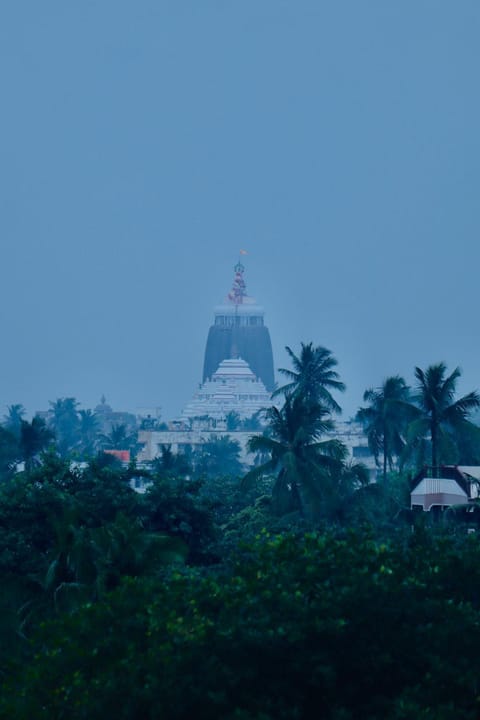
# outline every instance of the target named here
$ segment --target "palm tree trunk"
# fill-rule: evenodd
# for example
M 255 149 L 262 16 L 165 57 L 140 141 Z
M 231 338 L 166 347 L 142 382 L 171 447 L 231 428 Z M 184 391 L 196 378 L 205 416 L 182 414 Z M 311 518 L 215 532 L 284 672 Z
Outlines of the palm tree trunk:
M 435 469 L 437 466 L 438 459 L 437 450 L 437 427 L 436 418 L 432 417 L 430 430 L 431 434 L 432 452 L 432 465 Z
M 295 502 L 298 506 L 299 512 L 303 520 L 305 517 L 305 507 L 302 496 L 302 493 L 297 482 L 292 483 L 292 494 Z
M 383 481 L 385 486 L 387 478 L 387 462 L 388 452 L 386 434 L 386 426 L 385 428 L 386 423 L 384 421 L 383 426 Z
M 383 481 L 386 486 L 387 479 L 387 461 L 388 457 L 387 436 L 387 431 L 385 419 L 383 421 Z

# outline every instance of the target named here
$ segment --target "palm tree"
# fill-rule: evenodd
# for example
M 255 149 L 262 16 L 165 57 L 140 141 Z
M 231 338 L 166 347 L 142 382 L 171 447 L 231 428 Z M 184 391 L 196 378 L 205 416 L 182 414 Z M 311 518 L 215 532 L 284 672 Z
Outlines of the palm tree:
M 409 438 L 420 442 L 426 436 L 431 440 L 431 458 L 432 466 L 436 468 L 442 453 L 442 445 L 451 447 L 455 439 L 455 433 L 459 432 L 467 421 L 471 412 L 480 406 L 480 395 L 475 391 L 471 392 L 457 400 L 455 398 L 457 382 L 461 375 L 461 371 L 458 367 L 447 377 L 447 368 L 444 362 L 429 366 L 424 372 L 420 367 L 415 367 L 415 376 L 418 382 L 417 393 L 414 397 L 415 407 L 417 417 L 411 424 L 409 428 Z
M 113 423 L 108 434 L 100 434 L 99 439 L 101 444 L 104 449 L 117 450 L 131 450 L 136 446 L 137 440 L 137 434 L 134 432 L 130 432 L 128 426 L 124 423 L 117 424 Z
M 349 523 L 344 521 L 349 517 L 351 510 L 357 506 L 362 497 L 363 491 L 370 486 L 370 476 L 368 468 L 362 463 L 357 463 L 353 461 L 346 461 L 340 469 L 336 469 L 331 474 L 331 481 L 328 485 L 330 492 L 326 499 L 328 513 L 331 519 L 341 522 L 344 525 Z
M 22 404 L 14 404 L 7 406 L 7 413 L 4 417 L 4 425 L 6 429 L 18 438 L 19 436 L 21 423 L 24 418 L 26 411 Z
M 82 447 L 83 453 L 92 456 L 95 452 L 99 434 L 99 421 L 97 415 L 92 410 L 88 409 L 79 411 L 80 433 Z
M 465 465 L 480 465 L 480 427 L 475 423 L 471 421 L 461 424 L 455 434 L 455 439 L 458 453 L 457 458 L 458 464 Z
M 17 437 L 10 431 L 1 426 L 0 427 L 0 482 L 9 477 L 10 477 L 14 470 L 19 453 Z
M 307 344 L 301 343 L 301 349 L 299 357 L 287 345 L 286 350 L 292 361 L 293 370 L 282 368 L 278 371 L 290 380 L 286 385 L 278 389 L 273 393 L 273 397 L 283 394 L 284 395 L 291 394 L 295 396 L 302 396 L 304 401 L 314 404 L 320 403 L 331 412 L 340 413 L 341 408 L 333 397 L 330 391 L 335 390 L 341 392 L 345 392 L 345 384 L 340 381 L 338 372 L 334 368 L 339 364 L 330 351 L 322 346 L 315 347 L 311 342 Z
M 255 436 L 248 441 L 248 450 L 253 453 L 268 453 L 269 460 L 248 473 L 244 480 L 245 484 L 267 473 L 276 474 L 273 490 L 274 503 L 279 515 L 296 509 L 304 516 L 308 506 L 321 505 L 330 492 L 332 479 L 336 472 L 341 471 L 347 452 L 345 447 L 339 440 L 321 440 L 321 436 L 333 429 L 333 421 L 328 417 L 329 411 L 325 407 L 305 401 L 300 394 L 291 395 L 286 394 L 284 406 L 280 409 L 273 407 L 266 411 L 266 418 L 269 424 L 269 435 Z
M 124 575 L 135 577 L 156 574 L 161 567 L 173 563 L 177 564 L 184 562 L 188 553 L 188 547 L 181 538 L 169 536 L 165 533 L 145 531 L 139 519 L 134 520 L 120 512 L 113 523 L 106 524 L 91 531 L 91 536 L 96 555 L 97 577 L 97 592 L 101 594 L 116 587 Z
M 397 375 L 385 379 L 381 387 L 376 389 L 371 388 L 364 393 L 363 400 L 370 404 L 358 410 L 356 418 L 362 425 L 367 436 L 369 447 L 378 465 L 379 455 L 383 455 L 383 479 L 386 483 L 387 467 L 392 469 L 394 457 L 399 457 L 405 445 L 404 435 L 408 416 L 412 414 L 409 404 L 409 390 L 403 378 Z
M 226 416 L 226 428 L 228 432 L 230 432 L 238 430 L 241 424 L 241 418 L 238 413 L 234 411 L 230 411 Z
M 53 520 L 53 527 L 55 538 L 52 546 L 47 556 L 47 567 L 44 577 L 40 577 L 40 583 L 43 590 L 52 600 L 56 610 L 70 610 L 91 598 L 90 588 L 96 577 L 96 569 L 93 554 L 93 544 L 91 538 L 91 531 L 84 526 L 80 526 L 74 510 L 67 508 L 63 517 Z
M 67 510 L 64 516 L 54 522 L 55 540 L 47 556 L 47 569 L 40 581 L 41 589 L 53 600 L 54 608 L 58 611 L 72 610 L 85 601 L 95 599 L 117 586 L 123 576 L 153 575 L 163 566 L 173 563 L 183 563 L 188 553 L 188 548 L 182 540 L 163 533 L 146 533 L 140 520 L 118 513 L 114 521 L 94 528 L 88 528 L 80 524 L 75 512 Z
M 155 475 L 160 478 L 176 479 L 183 478 L 191 475 L 192 471 L 192 467 L 188 457 L 184 451 L 175 453 L 172 450 L 170 445 L 162 445 L 161 450 L 161 454 L 154 459 L 151 464 L 152 470 Z
M 225 476 L 238 477 L 242 474 L 243 468 L 240 460 L 241 450 L 240 443 L 236 440 L 232 440 L 228 435 L 218 436 L 212 434 L 205 443 L 201 445 L 194 458 L 195 470 L 196 476 L 219 477 Z
M 33 468 L 37 461 L 38 455 L 48 447 L 55 438 L 54 432 L 48 428 L 43 418 L 36 416 L 29 422 L 22 419 L 20 430 L 19 447 L 20 457 L 25 463 L 25 470 L 28 472 Z
M 72 397 L 58 399 L 54 402 L 50 402 L 51 407 L 49 411 L 50 419 L 50 425 L 54 431 L 57 439 L 57 446 L 60 453 L 63 456 L 67 455 L 78 442 L 78 438 L 79 420 L 77 407 L 79 403 Z
M 261 431 L 264 425 L 264 410 L 258 410 L 251 416 L 244 419 L 241 424 L 241 430 L 248 432 L 254 432 Z

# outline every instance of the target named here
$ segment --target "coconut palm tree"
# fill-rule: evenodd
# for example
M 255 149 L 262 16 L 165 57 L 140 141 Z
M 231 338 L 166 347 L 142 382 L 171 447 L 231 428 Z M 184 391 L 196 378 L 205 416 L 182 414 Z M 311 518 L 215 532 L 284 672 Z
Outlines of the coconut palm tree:
M 64 516 L 53 521 L 54 541 L 47 555 L 47 567 L 44 576 L 39 578 L 40 584 L 47 598 L 51 598 L 56 610 L 70 610 L 91 598 L 89 589 L 96 577 L 96 569 L 93 554 L 93 546 L 90 529 L 80 525 L 73 509 L 67 507 Z
M 226 428 L 228 432 L 236 431 L 240 428 L 241 422 L 241 418 L 238 412 L 230 411 L 226 416 Z
M 472 412 L 480 406 L 480 395 L 475 391 L 469 393 L 460 398 L 455 400 L 457 382 L 461 375 L 461 370 L 457 367 L 448 377 L 446 364 L 442 362 L 428 367 L 425 371 L 418 367 L 414 368 L 417 381 L 417 392 L 413 399 L 417 417 L 410 425 L 408 430 L 409 440 L 413 443 L 418 443 L 427 437 L 431 443 L 431 462 L 433 467 L 437 466 L 439 461 L 445 453 L 445 448 L 454 446 L 456 433 L 460 432 Z
M 369 446 L 378 466 L 380 454 L 383 458 L 383 480 L 386 481 L 388 467 L 392 469 L 394 458 L 399 457 L 405 446 L 405 433 L 408 418 L 412 419 L 412 410 L 409 404 L 409 390 L 403 378 L 398 375 L 386 378 L 380 388 L 366 390 L 363 397 L 364 402 L 369 403 L 367 407 L 359 408 L 356 418 L 362 425 L 368 439 Z
M 0 427 L 0 481 L 10 477 L 14 470 L 19 453 L 17 437 L 10 431 L 1 426 Z
M 240 427 L 242 431 L 250 432 L 254 432 L 261 431 L 264 425 L 264 410 L 258 410 L 251 416 L 244 419 L 241 424 Z
M 25 471 L 30 471 L 36 465 L 39 454 L 46 449 L 55 440 L 55 434 L 46 424 L 42 417 L 36 416 L 30 422 L 22 420 L 20 429 L 19 448 L 20 457 L 25 463 Z
M 192 465 L 185 451 L 177 452 L 173 452 L 170 445 L 162 445 L 161 450 L 161 454 L 152 461 L 151 466 L 154 475 L 163 479 L 177 479 L 184 478 L 192 474 Z
M 348 524 L 348 519 L 352 510 L 360 505 L 364 490 L 370 485 L 370 474 L 368 469 L 362 462 L 346 461 L 340 469 L 336 469 L 330 473 L 331 477 L 330 482 L 326 484 L 329 491 L 325 498 L 326 510 L 330 520 L 338 522 L 344 525 Z
M 99 438 L 99 429 L 100 425 L 97 415 L 92 410 L 89 409 L 85 410 L 80 410 L 78 414 L 80 426 L 79 427 L 82 448 L 83 454 L 90 456 L 94 455 Z
M 109 433 L 102 433 L 99 438 L 102 446 L 107 449 L 123 450 L 127 449 L 132 438 L 125 424 L 121 423 L 117 424 L 113 422 Z
M 293 368 L 292 370 L 280 368 L 279 372 L 289 380 L 287 384 L 279 388 L 273 393 L 273 397 L 281 394 L 286 395 L 301 396 L 306 403 L 316 404 L 320 403 L 331 412 L 340 413 L 341 408 L 331 394 L 331 390 L 345 392 L 345 384 L 339 380 L 339 373 L 335 370 L 338 362 L 329 350 L 320 346 L 315 347 L 311 342 L 307 344 L 301 343 L 301 350 L 298 356 L 286 345 L 286 350 L 291 359 Z
M 241 450 L 240 444 L 237 440 L 233 440 L 227 435 L 217 436 L 212 434 L 205 443 L 200 446 L 194 456 L 195 473 L 197 477 L 203 476 L 210 477 L 220 477 L 224 476 L 239 477 L 243 471 L 242 465 L 240 460 Z
M 47 565 L 45 573 L 37 578 L 44 595 L 39 603 L 52 601 L 56 611 L 70 611 L 86 601 L 95 599 L 117 586 L 123 576 L 151 575 L 167 564 L 184 562 L 188 553 L 188 548 L 182 540 L 163 533 L 146 532 L 140 520 L 119 513 L 113 522 L 89 529 L 80 523 L 75 509 L 67 509 L 64 516 L 54 521 L 54 541 L 46 557 Z
M 284 406 L 280 409 L 273 407 L 266 411 L 266 416 L 269 426 L 269 435 L 255 436 L 249 439 L 248 448 L 251 453 L 268 453 L 269 459 L 248 473 L 244 480 L 246 484 L 262 475 L 271 474 L 276 475 L 273 487 L 274 504 L 279 515 L 296 509 L 305 516 L 307 509 L 320 509 L 324 500 L 330 492 L 330 485 L 336 471 L 340 471 L 347 454 L 345 446 L 339 440 L 321 440 L 322 436 L 333 429 L 333 423 L 329 416 L 329 410 L 322 405 L 306 402 L 300 394 L 286 395 Z
M 134 520 L 120 513 L 113 522 L 91 530 L 91 536 L 96 554 L 97 578 L 97 592 L 101 593 L 112 589 L 117 586 L 123 576 L 129 576 L 133 577 L 156 574 L 162 566 L 173 563 L 183 563 L 188 553 L 188 548 L 181 538 L 175 538 L 164 533 L 145 531 L 139 519 Z
M 113 423 L 109 433 L 104 433 L 99 436 L 99 440 L 102 448 L 112 450 L 131 450 L 135 448 L 137 443 L 137 432 L 131 432 L 128 426 L 124 423 L 117 424 Z
M 13 404 L 8 406 L 7 407 L 7 413 L 4 417 L 4 427 L 10 432 L 18 438 L 20 433 L 20 429 L 21 423 L 24 418 L 26 411 L 22 404 Z
M 67 455 L 74 447 L 78 442 L 79 419 L 78 414 L 78 402 L 74 397 L 58 398 L 55 402 L 50 402 L 49 418 L 49 424 L 54 431 L 57 439 L 57 446 L 58 450 L 62 456 Z

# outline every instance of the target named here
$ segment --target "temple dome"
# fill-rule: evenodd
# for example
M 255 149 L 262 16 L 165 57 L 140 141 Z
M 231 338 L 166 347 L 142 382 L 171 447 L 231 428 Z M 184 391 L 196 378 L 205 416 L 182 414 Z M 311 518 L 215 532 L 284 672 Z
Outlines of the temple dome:
M 234 378 L 248 380 L 255 382 L 258 380 L 250 368 L 247 362 L 241 358 L 233 358 L 229 359 L 223 360 L 212 377 L 213 382 L 227 378 Z
M 272 405 L 271 397 L 262 381 L 255 375 L 247 362 L 241 358 L 229 358 L 221 361 L 211 378 L 206 380 L 199 388 L 190 402 L 182 412 L 182 417 L 189 419 L 203 417 L 218 419 L 224 418 L 229 412 L 236 412 L 242 419 L 249 418 L 257 412 Z

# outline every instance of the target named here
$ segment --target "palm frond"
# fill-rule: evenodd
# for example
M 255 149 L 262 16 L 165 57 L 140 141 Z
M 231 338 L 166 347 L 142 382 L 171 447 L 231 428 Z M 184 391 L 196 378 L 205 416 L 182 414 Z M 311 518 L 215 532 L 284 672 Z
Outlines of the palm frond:
M 443 410 L 442 417 L 448 422 L 456 423 L 466 419 L 469 414 L 480 406 L 480 395 L 475 391 L 473 391 L 464 396 Z
M 243 490 L 247 490 L 251 488 L 257 480 L 266 475 L 274 473 L 278 467 L 278 461 L 271 458 L 270 460 L 258 466 L 253 468 L 241 479 L 240 486 Z

